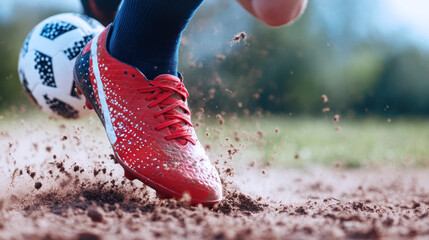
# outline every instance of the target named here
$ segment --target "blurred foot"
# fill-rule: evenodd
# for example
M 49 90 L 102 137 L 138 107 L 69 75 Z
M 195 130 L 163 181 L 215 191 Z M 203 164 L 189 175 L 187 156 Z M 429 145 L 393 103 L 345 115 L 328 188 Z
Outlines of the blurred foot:
M 188 93 L 180 77 L 164 74 L 149 81 L 139 70 L 112 57 L 106 49 L 106 44 L 111 33 L 108 26 L 102 33 L 89 42 L 77 58 L 74 70 L 75 81 L 78 88 L 87 100 L 87 105 L 94 109 L 103 123 L 114 152 L 119 162 L 125 170 L 125 176 L 130 179 L 138 179 L 156 190 L 160 196 L 186 199 L 192 204 L 212 205 L 222 200 L 222 189 L 218 172 L 210 162 L 203 147 L 198 140 L 190 119 L 190 113 L 187 103 Z
M 271 1 L 263 0 L 237 0 L 243 7 L 245 9 L 255 17 L 266 24 L 270 26 L 281 26 L 291 24 L 299 18 L 304 12 L 307 6 L 308 0 L 269 0 Z
M 105 26 L 106 26 L 111 23 L 112 23 L 116 15 L 121 0 L 81 0 L 84 11 L 84 14 L 96 19 L 97 20 Z

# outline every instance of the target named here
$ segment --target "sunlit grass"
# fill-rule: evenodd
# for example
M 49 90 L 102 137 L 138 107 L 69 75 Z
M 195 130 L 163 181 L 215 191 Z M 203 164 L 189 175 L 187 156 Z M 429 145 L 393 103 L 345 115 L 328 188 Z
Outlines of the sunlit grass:
M 385 119 L 342 119 L 337 124 L 330 119 L 301 118 L 289 117 L 266 117 L 243 120 L 226 120 L 223 126 L 213 122 L 197 129 L 202 142 L 209 144 L 211 148 L 210 153 L 215 157 L 219 157 L 219 153 L 226 155 L 228 150 L 239 149 L 238 153 L 232 157 L 233 161 L 256 162 L 286 167 L 303 167 L 311 165 L 317 165 L 352 168 L 361 167 L 384 166 L 424 167 L 429 166 L 429 121 L 421 119 L 393 119 L 390 123 Z M 234 136 L 238 136 L 240 140 L 236 141 Z M 206 132 L 210 134 L 208 138 Z

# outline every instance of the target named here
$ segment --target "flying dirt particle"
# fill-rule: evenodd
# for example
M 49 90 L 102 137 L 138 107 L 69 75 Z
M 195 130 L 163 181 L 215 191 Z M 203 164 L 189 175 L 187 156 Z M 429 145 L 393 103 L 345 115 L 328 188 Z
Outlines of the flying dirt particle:
M 391 123 L 391 118 L 388 118 L 387 121 L 389 123 Z
M 300 157 L 299 153 L 297 153 L 294 155 L 294 159 L 299 159 Z
M 54 154 L 52 158 L 55 159 L 58 157 L 55 155 Z
M 47 146 L 46 149 L 47 152 L 51 152 L 52 148 L 53 147 Z
M 323 101 L 323 103 L 327 103 L 328 102 L 328 98 L 327 95 L 323 94 L 321 97 Z
M 339 122 L 340 118 L 340 116 L 341 115 L 338 114 L 334 115 L 333 120 L 335 122 Z
M 242 108 L 243 104 L 240 102 L 238 102 L 238 107 L 241 108 Z
M 64 141 L 68 139 L 67 136 L 63 136 L 61 140 Z
M 421 206 L 421 203 L 417 202 L 413 202 L 413 204 L 411 208 L 414 209 L 415 209 Z
M 10 137 L 10 136 L 9 132 L 5 131 L 1 131 L 0 134 L 1 135 L 6 137 Z
M 95 169 L 93 171 L 94 177 L 98 175 L 101 171 L 100 169 L 93 168 Z
M 254 93 L 253 96 L 254 99 L 257 100 L 260 98 L 260 94 L 258 93 Z
M 301 206 L 299 207 L 294 211 L 297 213 L 301 215 L 307 215 L 308 214 L 304 207 Z
M 197 67 L 196 62 L 192 61 L 190 62 L 189 63 L 189 67 L 192 68 L 196 68 Z
M 217 91 L 213 88 L 211 88 L 208 93 L 209 95 L 209 99 L 214 99 L 215 93 Z
M 34 178 L 36 174 L 35 172 L 31 172 L 30 175 L 30 177 L 34 179 Z
M 226 88 L 225 91 L 230 94 L 232 94 L 234 93 L 230 90 Z
M 36 187 L 34 188 L 38 190 L 42 187 L 42 183 L 40 182 L 36 182 L 34 187 Z
M 336 126 L 335 129 L 337 131 L 341 131 L 343 129 L 339 126 Z
M 203 112 L 198 112 L 195 114 L 195 118 L 198 120 L 201 120 L 205 117 L 204 116 Z
M 384 109 L 384 111 L 389 111 L 387 110 L 391 107 L 388 105 L 386 105 Z
M 57 163 L 56 166 L 58 169 L 63 169 L 64 168 L 63 163 L 64 162 L 59 162 L 61 163 Z M 54 154 L 54 159 L 56 159 L 56 157 Z
M 234 174 L 233 169 L 229 168 L 228 168 L 224 171 L 227 176 L 234 176 Z
M 92 221 L 97 222 L 102 222 L 103 220 L 103 216 L 100 212 L 93 208 L 90 208 L 87 213 L 88 217 L 90 217 Z
M 328 107 L 324 108 L 323 107 L 322 112 L 325 113 L 330 111 L 330 108 Z
M 244 32 L 239 32 L 241 33 L 236 33 L 238 34 L 234 35 L 233 40 L 233 42 L 239 42 L 241 40 L 245 41 L 247 37 L 247 34 Z
M 257 162 L 253 161 L 249 164 L 249 167 L 254 167 L 256 163 Z
M 118 162 L 114 154 L 109 154 L 110 159 L 113 160 L 115 164 L 118 164 Z
M 78 240 L 100 240 L 101 238 L 97 235 L 90 233 L 80 233 L 77 237 Z
M 244 41 L 247 37 L 247 34 L 245 32 L 241 32 L 240 35 L 240 36 Z
M 206 134 L 206 137 L 208 137 L 210 136 L 209 132 L 206 132 L 205 136 Z
M 263 138 L 264 136 L 263 132 L 261 131 L 257 131 L 257 135 L 259 138 Z
M 260 53 L 260 56 L 264 57 L 268 55 L 268 51 L 264 50 L 260 50 L 259 55 Z
M 227 158 L 232 159 L 232 156 L 236 154 L 236 153 L 240 150 L 235 148 L 231 150 L 230 148 L 228 151 L 227 150 L 229 157 Z
M 215 59 L 220 60 L 222 61 L 226 59 L 226 56 L 222 54 L 217 54 L 216 56 L 215 54 Z
M 79 171 L 80 167 L 78 166 L 74 166 L 73 171 L 75 172 Z
M 216 117 L 216 118 L 218 121 L 219 125 L 223 125 L 224 123 L 224 119 L 223 119 L 221 114 L 217 114 Z
M 243 113 L 245 116 L 249 116 L 250 112 L 248 109 L 243 109 Z
M 276 134 L 279 133 L 279 129 L 277 128 L 276 127 L 274 131 Z
M 264 174 L 265 176 L 266 172 L 265 170 L 264 170 L 262 170 L 262 174 Z
M 207 144 L 204 146 L 204 148 L 207 152 L 208 151 L 211 149 L 211 145 Z
M 235 141 L 239 142 L 241 140 L 238 132 L 236 131 L 234 131 L 233 134 Z

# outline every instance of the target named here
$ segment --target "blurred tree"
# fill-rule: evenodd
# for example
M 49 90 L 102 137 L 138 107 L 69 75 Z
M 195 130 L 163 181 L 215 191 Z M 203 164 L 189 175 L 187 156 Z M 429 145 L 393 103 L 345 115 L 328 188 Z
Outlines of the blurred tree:
M 429 114 L 429 82 L 427 78 L 429 74 L 429 53 L 403 44 L 401 35 L 384 35 L 374 28 L 380 10 L 374 2 L 369 0 L 346 2 L 341 0 L 311 1 L 307 10 L 303 17 L 290 27 L 270 28 L 254 19 L 234 1 L 224 0 L 206 1 L 197 13 L 184 35 L 180 52 L 180 71 L 184 74 L 186 85 L 190 92 L 190 105 L 195 109 L 204 108 L 208 111 L 218 113 L 222 111 L 244 113 L 246 109 L 253 113 L 260 110 L 283 114 L 321 114 L 322 107 L 330 107 L 334 113 L 352 112 L 363 115 L 366 109 L 374 114 L 412 114 L 416 115 Z M 28 103 L 19 83 L 16 68 L 20 47 L 27 34 L 36 23 L 57 12 L 50 10 L 31 10 L 21 5 L 16 13 L 21 16 L 7 24 L 0 25 L 0 55 L 3 60 L 0 66 L 0 108 L 8 108 L 11 104 Z M 233 41 L 234 34 L 246 31 L 246 38 L 238 41 Z M 323 94 L 328 94 L 330 101 L 324 105 L 319 97 Z

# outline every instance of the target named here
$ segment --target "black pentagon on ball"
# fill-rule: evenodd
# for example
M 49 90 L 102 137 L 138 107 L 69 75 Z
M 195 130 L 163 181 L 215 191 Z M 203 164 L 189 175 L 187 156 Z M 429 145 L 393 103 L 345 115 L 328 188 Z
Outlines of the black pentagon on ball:
M 51 87 L 56 87 L 55 79 L 54 77 L 52 61 L 52 57 L 38 51 L 35 51 L 35 58 L 34 60 L 36 63 L 34 68 L 39 71 L 39 75 L 43 85 Z
M 74 42 L 72 46 L 62 51 L 67 56 L 69 60 L 73 60 L 81 51 L 86 45 L 93 37 L 92 33 L 91 35 L 87 35 L 82 38 L 81 40 Z
M 62 21 L 54 21 L 56 22 L 47 23 L 43 28 L 40 34 L 40 36 L 53 40 L 65 33 L 73 30 L 77 28 L 77 27 L 69 23 Z
M 46 103 L 52 111 L 61 116 L 67 119 L 76 119 L 80 116 L 79 115 L 78 111 L 68 104 L 56 98 L 51 99 L 47 94 L 43 95 L 44 98 Z

